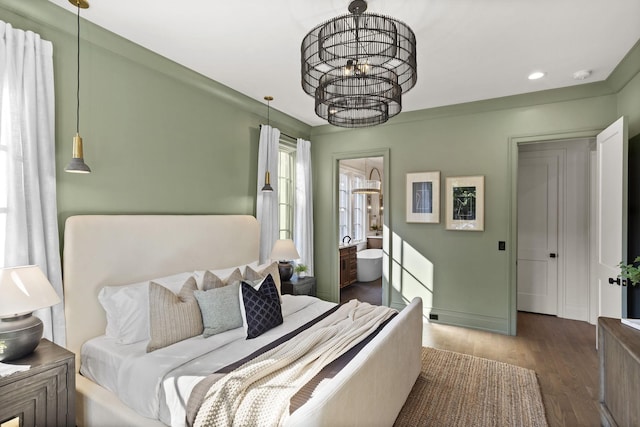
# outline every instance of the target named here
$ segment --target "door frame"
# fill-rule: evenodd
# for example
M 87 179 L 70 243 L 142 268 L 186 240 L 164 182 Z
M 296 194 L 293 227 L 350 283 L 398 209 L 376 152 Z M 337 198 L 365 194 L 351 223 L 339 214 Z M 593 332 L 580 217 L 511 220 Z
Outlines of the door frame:
M 549 134 L 537 134 L 517 136 L 510 137 L 508 141 L 509 164 L 508 168 L 508 172 L 510 179 L 510 188 L 509 203 L 510 207 L 509 226 L 509 233 L 508 240 L 510 244 L 509 255 L 509 270 L 508 268 L 509 292 L 508 329 L 510 335 L 517 335 L 517 246 L 518 226 L 517 222 L 518 214 L 517 204 L 518 164 L 519 145 L 523 144 L 542 143 L 546 143 L 558 140 L 580 139 L 587 138 L 594 138 L 607 127 L 590 129 L 578 130 Z
M 383 157 L 382 195 L 385 195 L 385 206 L 383 220 L 383 265 L 382 288 L 382 305 L 388 306 L 390 303 L 390 292 L 388 272 L 390 271 L 391 247 L 389 243 L 391 218 L 391 197 L 389 197 L 389 160 L 390 150 L 388 147 L 368 150 L 354 151 L 335 153 L 332 154 L 332 202 L 331 235 L 330 244 L 333 249 L 330 264 L 330 273 L 334 280 L 330 292 L 331 301 L 340 302 L 339 269 L 339 232 L 338 228 L 339 222 L 338 212 L 339 200 L 339 164 L 341 160 L 375 157 Z

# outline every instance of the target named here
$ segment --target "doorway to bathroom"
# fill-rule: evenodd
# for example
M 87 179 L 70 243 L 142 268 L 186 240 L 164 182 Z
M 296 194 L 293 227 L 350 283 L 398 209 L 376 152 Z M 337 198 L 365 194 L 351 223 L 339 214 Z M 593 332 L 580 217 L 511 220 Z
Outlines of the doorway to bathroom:
M 384 179 L 384 156 L 372 156 L 339 160 L 338 200 L 339 271 L 340 303 L 355 299 L 377 305 L 383 305 L 383 255 L 384 199 L 383 185 Z

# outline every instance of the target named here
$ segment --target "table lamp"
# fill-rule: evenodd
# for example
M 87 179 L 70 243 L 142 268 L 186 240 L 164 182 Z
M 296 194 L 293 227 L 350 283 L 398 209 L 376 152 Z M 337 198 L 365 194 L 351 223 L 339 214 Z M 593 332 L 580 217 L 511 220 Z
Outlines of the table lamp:
M 290 261 L 292 260 L 301 258 L 294 244 L 294 242 L 290 239 L 282 239 L 276 241 L 272 250 L 270 257 L 273 260 L 278 260 L 278 267 L 281 281 L 288 281 L 292 277 L 294 268 Z
M 0 361 L 8 361 L 17 359 L 30 353 L 36 348 L 42 338 L 43 326 L 41 319 L 31 315 L 33 311 L 58 304 L 61 300 L 48 280 L 37 265 L 25 266 L 0 269 Z

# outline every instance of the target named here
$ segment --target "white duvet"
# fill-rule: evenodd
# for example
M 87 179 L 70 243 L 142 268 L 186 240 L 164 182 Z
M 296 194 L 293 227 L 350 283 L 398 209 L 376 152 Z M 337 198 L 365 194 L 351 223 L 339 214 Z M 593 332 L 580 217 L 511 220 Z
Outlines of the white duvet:
M 185 426 L 185 410 L 191 390 L 204 377 L 250 354 L 271 342 L 299 327 L 335 306 L 336 305 L 313 297 L 282 295 L 283 324 L 254 339 L 246 340 L 243 328 L 234 329 L 205 339 L 200 335 L 146 354 L 146 341 L 128 345 L 119 345 L 113 340 L 101 336 L 85 343 L 82 350 L 81 373 L 85 376 L 113 392 L 126 404 L 143 416 L 160 420 L 164 423 L 174 426 Z

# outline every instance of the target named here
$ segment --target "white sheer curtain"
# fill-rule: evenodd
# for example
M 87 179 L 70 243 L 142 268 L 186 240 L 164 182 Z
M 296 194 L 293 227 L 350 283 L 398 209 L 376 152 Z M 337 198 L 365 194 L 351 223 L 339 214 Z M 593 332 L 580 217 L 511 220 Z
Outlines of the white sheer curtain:
M 6 222 L 0 230 L 0 242 L 4 247 L 4 259 L 0 259 L 1 266 L 6 267 L 33 264 L 38 265 L 52 284 L 59 296 L 63 299 L 57 218 L 55 158 L 53 50 L 52 43 L 41 39 L 39 35 L 32 32 L 14 29 L 10 24 L 0 21 L 0 151 L 4 151 L 6 167 L 0 168 L 0 181 L 6 190 L 5 195 L 0 191 L 0 207 L 6 201 L 5 210 Z M 44 323 L 44 337 L 62 345 L 66 342 L 64 312 L 62 303 L 50 308 L 39 310 L 35 313 Z
M 296 192 L 294 230 L 294 239 L 295 245 L 301 257 L 301 263 L 308 266 L 307 274 L 313 277 L 313 261 L 314 257 L 313 252 L 313 206 L 312 183 L 311 158 L 310 141 L 299 138 L 297 139 L 296 160 Z
M 260 135 L 258 159 L 257 192 L 257 199 L 256 216 L 260 226 L 260 264 L 265 263 L 269 261 L 272 248 L 278 238 L 279 232 L 278 207 L 278 167 L 280 131 L 276 128 L 266 125 L 262 125 Z M 268 169 L 271 175 L 271 186 L 274 188 L 272 193 L 262 191 L 265 181 L 265 173 Z

